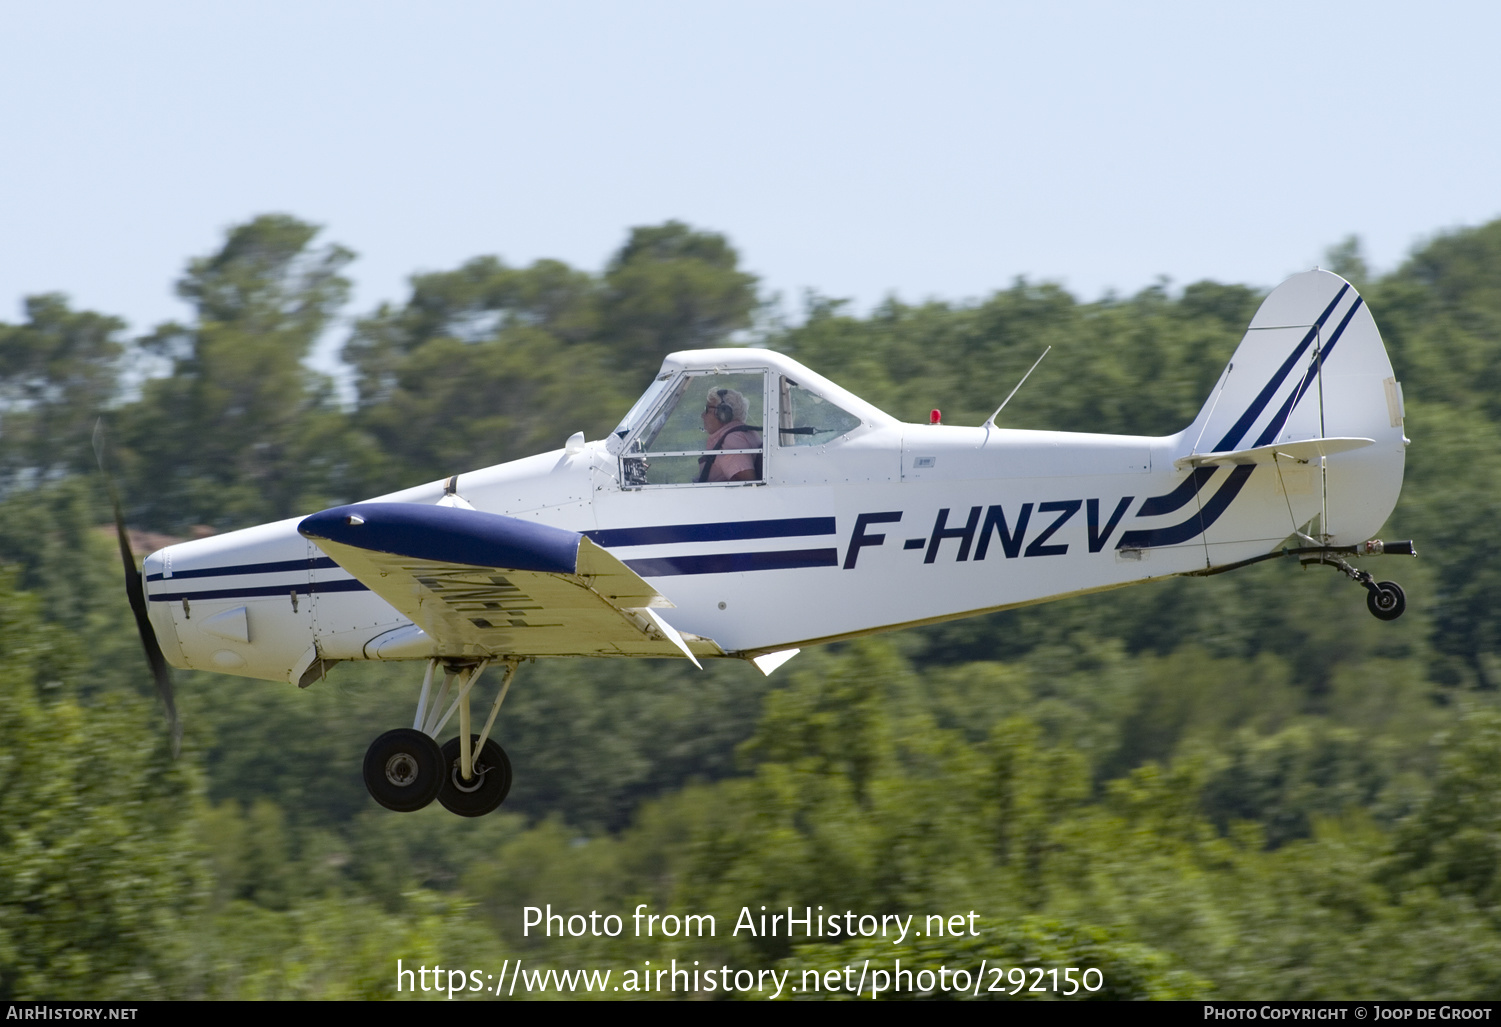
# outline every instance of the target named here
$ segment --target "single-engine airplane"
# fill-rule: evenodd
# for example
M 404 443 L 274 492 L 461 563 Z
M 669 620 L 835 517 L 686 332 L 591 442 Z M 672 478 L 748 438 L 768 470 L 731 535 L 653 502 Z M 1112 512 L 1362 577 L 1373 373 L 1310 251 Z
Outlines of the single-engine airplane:
M 1403 590 L 1351 565 L 1349 558 L 1414 552 L 1412 543 L 1373 540 L 1395 506 L 1402 483 L 1405 449 L 1402 396 L 1374 321 L 1353 286 L 1318 269 L 1294 276 L 1268 295 L 1196 419 L 1174 436 L 1144 437 L 1008 429 L 903 423 L 786 356 L 752 347 L 675 352 L 616 429 L 600 441 L 573 435 L 563 449 L 450 477 L 357 504 L 162 548 L 137 572 L 120 528 L 133 608 L 176 728 L 165 664 L 308 686 L 341 661 L 404 660 L 426 664 L 412 725 L 381 734 L 364 757 L 364 780 L 376 802 L 406 812 L 437 801 L 460 816 L 488 814 L 507 797 L 511 763 L 490 732 L 520 662 L 547 657 L 742 658 L 768 673 L 808 645 L 1030 604 L 1175 575 L 1208 575 L 1283 556 L 1334 567 L 1365 587 L 1370 612 L 1390 621 L 1405 610 Z M 473 732 L 470 693 L 492 664 L 503 671 L 484 727 Z M 457 711 L 459 735 L 440 746 L 437 739 Z

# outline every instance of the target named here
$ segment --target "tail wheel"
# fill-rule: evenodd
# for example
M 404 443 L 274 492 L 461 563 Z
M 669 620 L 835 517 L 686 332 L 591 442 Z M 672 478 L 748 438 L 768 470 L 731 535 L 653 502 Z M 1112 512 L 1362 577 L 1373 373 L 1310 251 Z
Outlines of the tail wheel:
M 512 781 L 512 767 L 504 750 L 492 739 L 487 739 L 483 747 L 475 756 L 472 777 L 466 781 L 462 775 L 459 736 L 443 744 L 441 751 L 445 771 L 437 799 L 450 812 L 467 817 L 483 816 L 498 808 L 508 795 Z M 472 735 L 471 746 L 478 742 L 480 736 Z
M 1377 618 L 1386 621 L 1395 620 L 1404 613 L 1406 605 L 1405 595 L 1398 583 L 1388 581 L 1376 583 L 1373 590 L 1367 592 L 1367 601 L 1369 610 Z
M 411 812 L 429 805 L 438 794 L 443 782 L 443 755 L 436 741 L 421 731 L 403 728 L 389 731 L 377 738 L 367 750 L 363 766 L 365 784 L 372 797 L 382 806 L 397 812 Z

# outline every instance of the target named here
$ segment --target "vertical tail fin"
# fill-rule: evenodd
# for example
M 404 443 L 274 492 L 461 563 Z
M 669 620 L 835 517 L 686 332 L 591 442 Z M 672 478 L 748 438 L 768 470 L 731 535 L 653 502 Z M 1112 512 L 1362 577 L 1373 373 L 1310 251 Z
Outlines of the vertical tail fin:
M 1180 435 L 1180 457 L 1245 450 L 1279 443 L 1328 438 L 1374 439 L 1374 445 L 1323 457 L 1318 517 L 1330 544 L 1353 544 L 1374 536 L 1394 508 L 1402 482 L 1405 443 L 1401 394 L 1374 320 L 1354 287 L 1332 272 L 1313 270 L 1292 277 L 1267 295 L 1216 387 L 1191 426 Z

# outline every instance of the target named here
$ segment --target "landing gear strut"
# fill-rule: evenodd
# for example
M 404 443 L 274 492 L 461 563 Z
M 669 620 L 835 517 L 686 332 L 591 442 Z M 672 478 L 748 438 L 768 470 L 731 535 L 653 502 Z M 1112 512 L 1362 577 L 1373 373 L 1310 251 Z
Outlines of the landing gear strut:
M 379 804 L 398 813 L 419 810 L 437 798 L 446 809 L 461 816 L 478 817 L 493 811 L 504 801 L 511 787 L 512 769 L 506 753 L 489 735 L 520 661 L 516 658 L 503 659 L 504 677 L 483 729 L 477 734 L 470 734 L 470 692 L 491 660 L 464 664 L 446 663 L 443 685 L 429 709 L 428 700 L 438 659 L 429 660 L 412 727 L 391 730 L 377 738 L 366 753 L 363 769 L 366 788 Z M 460 715 L 460 735 L 439 747 L 436 738 L 456 710 Z M 443 704 L 454 681 L 459 680 L 459 692 L 440 717 Z

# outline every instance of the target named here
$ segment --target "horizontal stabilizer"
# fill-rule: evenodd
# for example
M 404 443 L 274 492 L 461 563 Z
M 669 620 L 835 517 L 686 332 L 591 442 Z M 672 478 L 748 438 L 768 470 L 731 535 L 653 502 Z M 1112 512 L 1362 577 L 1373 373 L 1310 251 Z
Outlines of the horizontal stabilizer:
M 1175 461 L 1174 466 L 1180 470 L 1212 464 L 1228 463 L 1239 464 L 1252 464 L 1271 463 L 1280 459 L 1306 464 L 1317 458 L 1363 448 L 1374 444 L 1374 439 L 1346 437 L 1341 438 L 1321 438 L 1271 444 L 1242 450 L 1189 455 Z

